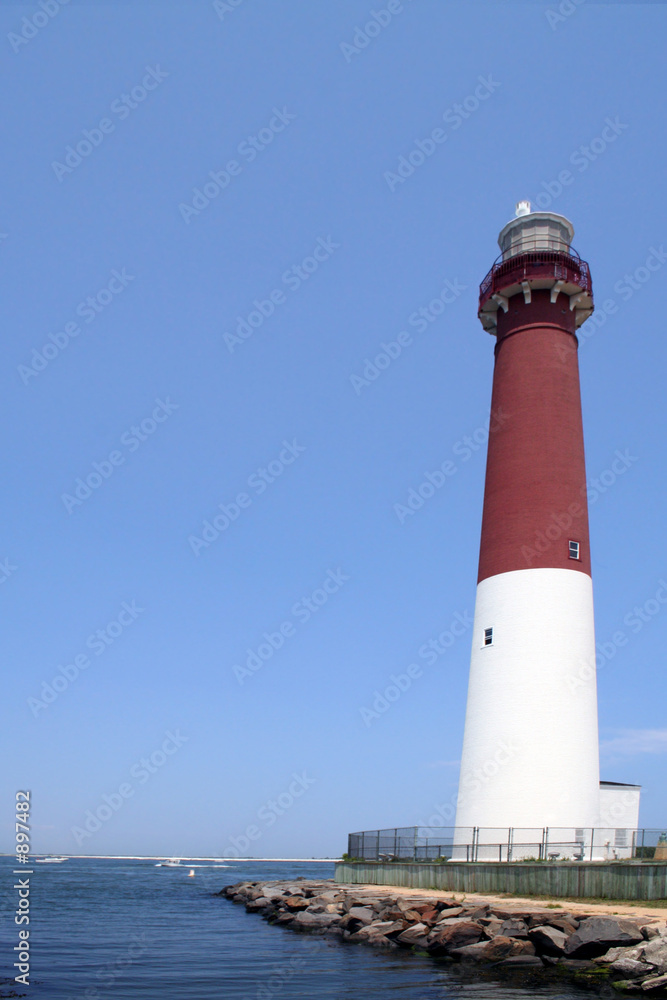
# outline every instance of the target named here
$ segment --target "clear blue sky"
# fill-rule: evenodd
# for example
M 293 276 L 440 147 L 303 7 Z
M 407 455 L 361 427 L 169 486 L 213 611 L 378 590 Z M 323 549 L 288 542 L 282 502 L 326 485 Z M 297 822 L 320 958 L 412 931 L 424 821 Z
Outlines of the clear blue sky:
M 490 403 L 493 345 L 476 318 L 477 288 L 497 253 L 496 238 L 520 198 L 537 199 L 574 221 L 576 247 L 591 264 L 601 325 L 587 324 L 580 360 L 589 477 L 609 483 L 591 505 L 597 635 L 601 643 L 625 633 L 599 675 L 603 778 L 644 784 L 641 820 L 648 827 L 665 823 L 667 605 L 650 603 L 667 574 L 664 539 L 666 218 L 664 4 L 580 4 L 561 20 L 546 15 L 559 4 L 412 1 L 371 4 L 368 0 L 82 3 L 73 0 L 49 15 L 38 5 L 1 5 L 0 60 L 5 86 L 1 180 L 3 471 L 1 550 L 5 751 L 14 762 L 3 775 L 4 851 L 12 848 L 14 790 L 30 787 L 38 852 L 220 854 L 254 825 L 253 855 L 318 856 L 344 851 L 347 831 L 423 821 L 456 793 L 470 650 L 469 627 L 432 666 L 418 655 L 421 646 L 473 612 L 484 474 L 484 426 Z M 397 701 L 366 725 L 361 711 L 414 661 L 423 669 Z M 449 458 L 457 469 L 419 511 L 398 517 L 410 491 Z M 77 846 L 72 831 L 107 795 L 111 817 Z M 397 355 L 375 380 L 359 381 L 384 342 Z M 278 647 L 255 671 L 241 669 L 267 633 Z M 444 291 L 448 302 L 431 322 L 408 319 Z M 422 141 L 424 162 L 397 181 L 400 159 L 414 152 Z M 618 450 L 632 458 L 620 476 L 609 472 Z M 637 628 L 633 608 L 651 608 Z M 60 676 L 52 701 L 43 685 Z

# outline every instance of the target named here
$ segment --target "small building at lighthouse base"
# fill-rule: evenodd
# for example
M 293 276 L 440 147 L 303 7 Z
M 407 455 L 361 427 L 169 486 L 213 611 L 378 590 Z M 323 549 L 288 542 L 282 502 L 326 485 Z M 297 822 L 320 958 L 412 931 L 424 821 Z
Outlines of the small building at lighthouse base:
M 641 785 L 602 781 L 600 785 L 600 810 L 598 822 L 593 826 L 491 827 L 457 826 L 454 831 L 451 861 L 518 861 L 532 859 L 539 860 L 610 861 L 634 858 L 641 854 L 642 845 L 639 841 L 639 810 Z

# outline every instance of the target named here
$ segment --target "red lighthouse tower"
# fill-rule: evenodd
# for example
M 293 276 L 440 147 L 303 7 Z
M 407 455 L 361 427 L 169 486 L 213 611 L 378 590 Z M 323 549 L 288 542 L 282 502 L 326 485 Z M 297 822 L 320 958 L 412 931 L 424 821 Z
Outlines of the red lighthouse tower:
M 501 829 L 559 827 L 574 830 L 598 826 L 600 812 L 596 681 L 574 688 L 567 681 L 595 660 L 593 605 L 576 330 L 594 310 L 589 267 L 571 247 L 574 229 L 565 217 L 545 212 L 530 212 L 530 203 L 520 202 L 515 217 L 499 234 L 501 254 L 480 287 L 479 316 L 484 328 L 496 338 L 492 412 L 504 417 L 489 440 L 472 655 L 457 817 L 457 842 L 497 843 Z

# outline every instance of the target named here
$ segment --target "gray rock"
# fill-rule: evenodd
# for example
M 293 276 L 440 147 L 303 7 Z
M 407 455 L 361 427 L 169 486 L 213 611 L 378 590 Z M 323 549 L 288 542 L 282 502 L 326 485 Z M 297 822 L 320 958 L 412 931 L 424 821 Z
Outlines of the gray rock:
M 539 957 L 525 954 L 509 957 L 496 964 L 503 967 L 533 967 L 538 966 L 542 967 L 543 963 Z
M 254 897 L 246 903 L 246 910 L 249 912 L 258 912 L 272 905 L 271 904 L 270 900 L 262 896 Z
M 542 925 L 530 929 L 528 933 L 529 940 L 534 944 L 537 952 L 553 956 L 559 956 L 564 954 L 568 935 L 561 930 L 549 925 Z
M 325 928 L 337 923 L 340 919 L 338 915 L 323 913 L 314 914 L 307 911 L 301 911 L 294 917 L 292 926 L 298 929 L 308 929 Z
M 528 928 L 527 923 L 522 919 L 512 918 L 504 921 L 501 926 L 498 933 L 503 936 L 507 937 L 528 939 Z
M 647 979 L 641 985 L 643 991 L 650 991 L 667 987 L 667 975 L 660 975 L 660 976 Z
M 453 957 L 462 961 L 485 961 L 486 957 L 484 953 L 486 946 L 491 942 L 482 941 L 475 944 L 464 946 L 460 948 L 453 949 L 448 953 Z
M 401 944 L 405 946 L 413 946 L 426 947 L 428 942 L 427 936 L 430 929 L 424 924 L 418 923 L 407 929 L 399 934 L 396 940 Z
M 568 939 L 565 952 L 568 957 L 585 959 L 594 957 L 602 954 L 614 945 L 629 945 L 636 944 L 644 940 L 642 932 L 634 922 L 622 918 L 606 917 L 591 917 L 582 921 L 577 931 Z
M 386 936 L 390 934 L 401 933 L 403 930 L 403 923 L 396 921 L 381 921 L 360 928 L 356 935 L 360 939 L 372 940 L 373 938 Z
M 355 906 L 348 910 L 348 916 L 359 921 L 363 924 L 370 924 L 375 918 L 375 913 L 372 908 L 363 906 Z
M 481 918 L 479 922 L 485 927 L 485 931 L 487 935 L 493 937 L 499 934 L 503 921 L 495 917 L 489 917 L 485 918 Z
M 643 958 L 656 967 L 659 973 L 667 973 L 667 940 L 661 936 L 657 936 L 645 944 L 643 948 Z
M 621 974 L 626 979 L 636 979 L 652 975 L 656 971 L 654 967 L 638 960 L 622 957 L 611 964 L 610 969 L 616 973 Z
M 344 898 L 343 894 L 334 890 L 326 890 L 315 897 L 317 901 L 326 904 L 339 902 Z

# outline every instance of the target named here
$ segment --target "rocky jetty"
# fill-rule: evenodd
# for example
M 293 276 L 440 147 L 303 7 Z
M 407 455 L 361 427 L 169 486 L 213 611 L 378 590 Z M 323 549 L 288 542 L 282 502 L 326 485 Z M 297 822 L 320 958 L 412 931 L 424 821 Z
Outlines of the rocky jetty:
M 604 982 L 620 993 L 646 993 L 656 997 L 667 997 L 667 923 L 657 918 L 629 918 L 580 912 L 562 912 L 562 908 L 504 908 L 492 902 L 430 896 L 427 892 L 411 891 L 409 895 L 394 893 L 387 887 L 349 885 L 301 879 L 293 881 L 241 882 L 223 889 L 219 894 L 274 923 L 296 931 L 335 936 L 350 944 L 364 944 L 383 949 L 412 949 L 442 960 L 475 963 L 494 968 L 525 968 L 551 970 L 600 987 Z

